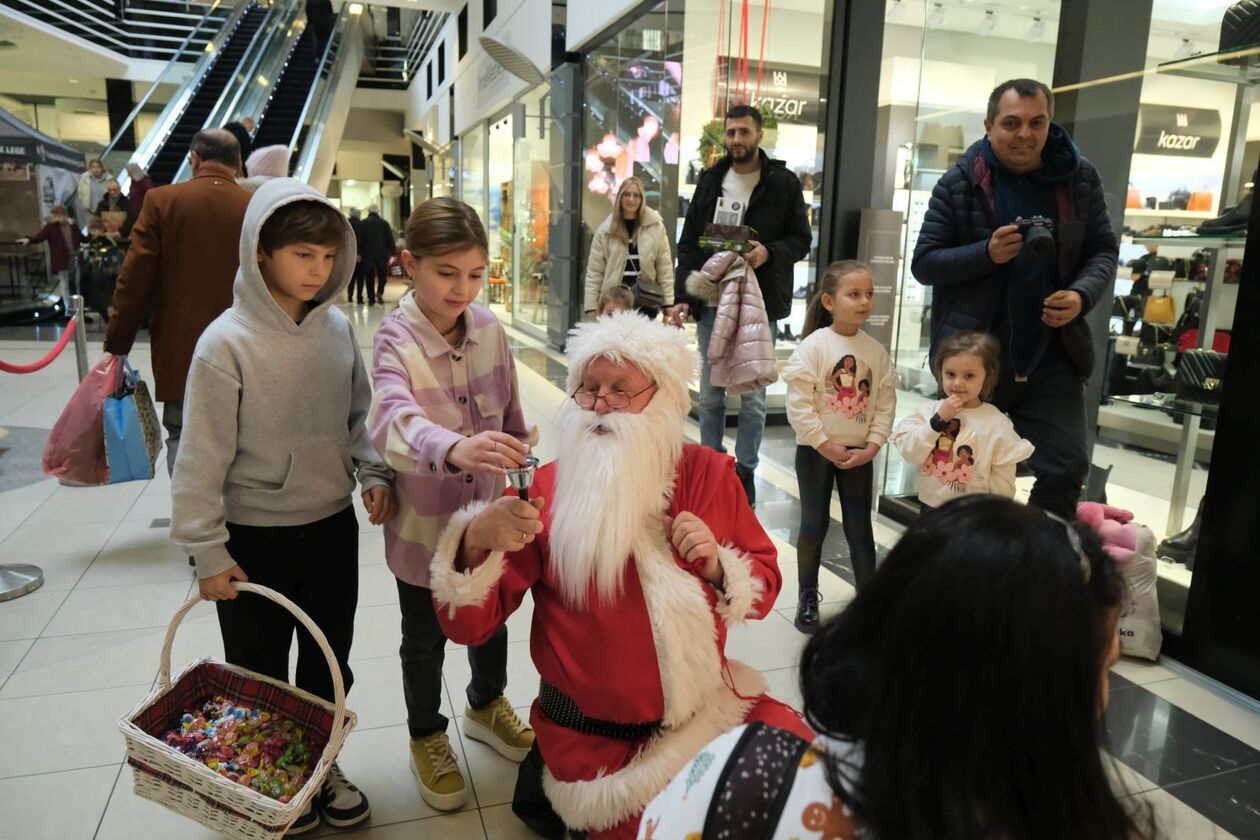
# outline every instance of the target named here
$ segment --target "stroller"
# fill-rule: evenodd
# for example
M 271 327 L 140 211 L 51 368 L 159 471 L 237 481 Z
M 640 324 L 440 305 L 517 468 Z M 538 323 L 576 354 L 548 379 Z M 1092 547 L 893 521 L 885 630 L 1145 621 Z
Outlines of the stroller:
M 108 323 L 110 309 L 119 272 L 126 254 L 126 245 L 112 240 L 108 237 L 100 236 L 83 242 L 79 249 L 77 263 L 80 290 L 83 296 L 86 310 L 99 314 L 103 322 Z

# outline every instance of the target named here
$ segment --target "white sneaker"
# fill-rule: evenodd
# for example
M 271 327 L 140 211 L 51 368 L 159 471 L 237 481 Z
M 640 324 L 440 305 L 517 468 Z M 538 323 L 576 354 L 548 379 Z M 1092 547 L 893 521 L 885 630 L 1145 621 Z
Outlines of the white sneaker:
M 359 825 L 370 817 L 370 806 L 365 795 L 347 779 L 337 763 L 333 763 L 318 798 L 321 812 L 324 820 L 334 827 L 343 828 Z

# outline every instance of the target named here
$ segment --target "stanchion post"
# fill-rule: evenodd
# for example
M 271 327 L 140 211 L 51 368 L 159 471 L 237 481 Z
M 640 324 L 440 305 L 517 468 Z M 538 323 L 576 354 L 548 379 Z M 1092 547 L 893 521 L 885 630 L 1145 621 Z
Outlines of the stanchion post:
M 80 294 L 71 295 L 71 305 L 73 316 L 75 320 L 75 333 L 73 338 L 75 346 L 76 359 L 79 379 L 82 383 L 88 372 L 87 344 L 86 329 L 84 319 L 84 299 Z

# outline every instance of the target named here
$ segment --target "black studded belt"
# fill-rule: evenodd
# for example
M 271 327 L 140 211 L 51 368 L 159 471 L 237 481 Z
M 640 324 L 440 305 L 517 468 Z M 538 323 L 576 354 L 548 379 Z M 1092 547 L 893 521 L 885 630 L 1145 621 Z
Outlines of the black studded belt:
M 641 723 L 620 723 L 591 718 L 585 715 L 571 698 L 545 680 L 540 679 L 538 700 L 540 709 L 554 722 L 561 726 L 580 733 L 627 741 L 636 741 L 648 738 L 656 734 L 661 726 L 661 721 Z

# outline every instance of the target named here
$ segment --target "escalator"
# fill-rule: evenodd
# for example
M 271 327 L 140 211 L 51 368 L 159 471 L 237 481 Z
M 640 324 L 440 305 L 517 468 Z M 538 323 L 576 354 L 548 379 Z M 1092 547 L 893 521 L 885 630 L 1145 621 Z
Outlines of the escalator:
M 205 126 L 208 118 L 231 81 L 243 56 L 253 41 L 267 15 L 264 8 L 252 3 L 240 16 L 235 28 L 220 50 L 212 66 L 201 77 L 200 83 L 160 149 L 149 164 L 148 170 L 157 185 L 171 183 L 186 157 L 192 137 Z
M 294 144 L 302 116 L 320 68 L 320 56 L 316 54 L 316 38 L 312 28 L 308 26 L 297 41 L 261 118 L 253 140 L 253 148 L 275 145 L 290 147 Z

